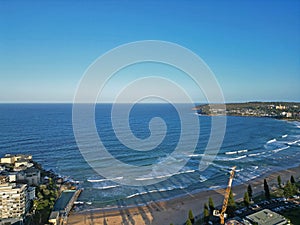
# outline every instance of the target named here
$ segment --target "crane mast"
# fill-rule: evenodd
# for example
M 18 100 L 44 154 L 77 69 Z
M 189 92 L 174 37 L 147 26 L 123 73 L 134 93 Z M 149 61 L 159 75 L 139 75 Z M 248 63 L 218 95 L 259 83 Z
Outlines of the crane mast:
M 230 177 L 228 183 L 228 185 L 226 189 L 223 203 L 221 211 L 216 210 L 215 209 L 213 213 L 215 216 L 219 216 L 220 220 L 220 223 L 223 224 L 225 223 L 225 213 L 227 208 L 228 202 L 229 197 L 232 184 L 236 167 L 235 165 L 230 172 Z

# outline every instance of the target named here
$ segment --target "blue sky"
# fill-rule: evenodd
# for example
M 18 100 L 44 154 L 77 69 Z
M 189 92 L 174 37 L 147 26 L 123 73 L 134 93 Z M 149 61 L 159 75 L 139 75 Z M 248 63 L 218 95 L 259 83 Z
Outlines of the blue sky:
M 202 58 L 213 71 L 222 89 L 226 102 L 250 101 L 254 100 L 273 101 L 300 101 L 300 1 L 135 1 L 12 1 L 0 1 L 0 102 L 71 102 L 75 93 L 79 81 L 90 64 L 100 56 L 109 50 L 125 43 L 142 40 L 162 40 L 176 43 L 190 49 Z M 193 92 L 193 98 L 202 101 L 197 92 Z

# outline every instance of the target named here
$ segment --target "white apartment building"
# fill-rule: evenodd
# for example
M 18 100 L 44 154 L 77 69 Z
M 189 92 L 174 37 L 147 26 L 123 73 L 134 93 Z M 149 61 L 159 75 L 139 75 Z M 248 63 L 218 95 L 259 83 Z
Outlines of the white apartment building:
M 18 185 L 14 183 L 1 183 L 0 186 L 0 217 L 1 219 L 12 218 L 19 218 L 21 219 L 24 215 L 26 211 L 26 204 L 27 186 L 26 184 L 22 184 Z

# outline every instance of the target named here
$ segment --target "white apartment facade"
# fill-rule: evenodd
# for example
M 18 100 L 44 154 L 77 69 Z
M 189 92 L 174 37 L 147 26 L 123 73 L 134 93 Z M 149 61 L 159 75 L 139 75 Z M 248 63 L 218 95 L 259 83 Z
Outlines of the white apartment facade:
M 26 211 L 26 204 L 27 186 L 28 185 L 24 184 L 17 185 L 13 183 L 3 183 L 1 184 L 0 185 L 0 218 L 2 219 L 15 218 L 19 218 L 21 219 L 24 215 Z

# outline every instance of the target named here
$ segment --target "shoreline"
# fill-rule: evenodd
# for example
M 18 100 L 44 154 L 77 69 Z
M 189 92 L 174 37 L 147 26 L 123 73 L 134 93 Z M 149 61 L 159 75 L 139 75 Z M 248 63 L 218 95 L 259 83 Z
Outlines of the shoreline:
M 221 205 L 223 201 L 223 196 L 226 189 L 217 189 L 215 190 L 207 190 L 194 193 L 188 193 L 183 196 L 179 196 L 166 200 L 160 200 L 147 203 L 140 205 L 120 206 L 117 208 L 98 208 L 75 212 L 71 212 L 68 221 L 69 225 L 106 224 L 137 224 L 142 225 L 157 224 L 168 224 L 172 223 L 175 225 L 182 225 L 186 221 L 189 209 L 191 209 L 196 217 L 203 213 L 203 205 L 208 202 L 208 198 L 212 197 L 216 207 L 217 206 Z M 268 172 L 258 177 L 240 184 L 233 186 L 232 189 L 236 202 L 242 199 L 248 185 L 251 184 L 253 191 L 253 196 L 263 193 L 263 179 L 266 179 L 271 190 L 274 186 L 277 186 L 277 176 L 280 175 L 284 184 L 293 174 L 296 179 L 300 177 L 300 164 L 299 166 L 286 169 Z

